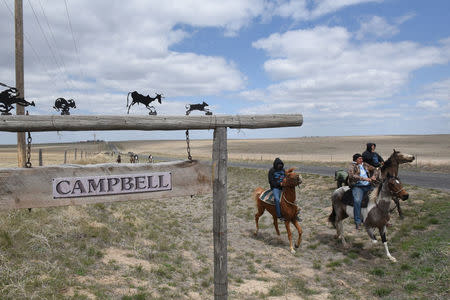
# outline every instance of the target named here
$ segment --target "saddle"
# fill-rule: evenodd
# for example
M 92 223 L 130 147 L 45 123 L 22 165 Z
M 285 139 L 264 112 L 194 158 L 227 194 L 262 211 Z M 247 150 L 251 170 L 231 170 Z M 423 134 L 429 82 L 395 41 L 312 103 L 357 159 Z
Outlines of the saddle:
M 275 201 L 273 193 L 271 189 L 268 189 L 263 192 L 260 197 L 260 200 L 270 205 L 275 205 Z
M 342 201 L 345 204 L 353 207 L 354 203 L 354 199 L 353 196 L 352 191 L 349 187 L 348 190 L 346 190 L 343 196 Z M 369 192 L 365 192 L 362 200 L 361 207 L 362 208 L 367 208 L 369 200 Z

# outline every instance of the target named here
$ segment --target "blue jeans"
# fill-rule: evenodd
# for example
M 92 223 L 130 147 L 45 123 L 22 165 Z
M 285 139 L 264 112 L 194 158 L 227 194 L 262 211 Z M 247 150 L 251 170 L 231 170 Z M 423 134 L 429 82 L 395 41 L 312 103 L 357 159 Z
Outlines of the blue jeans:
M 361 218 L 361 205 L 364 194 L 371 190 L 372 189 L 371 185 L 366 185 L 368 186 L 356 186 L 352 187 L 352 192 L 354 200 L 354 205 L 353 203 L 354 211 L 354 216 L 355 224 L 358 225 L 362 223 Z
M 281 189 L 277 188 L 273 188 L 272 191 L 274 196 L 276 209 L 276 213 L 278 218 L 281 218 L 280 197 L 281 199 Z

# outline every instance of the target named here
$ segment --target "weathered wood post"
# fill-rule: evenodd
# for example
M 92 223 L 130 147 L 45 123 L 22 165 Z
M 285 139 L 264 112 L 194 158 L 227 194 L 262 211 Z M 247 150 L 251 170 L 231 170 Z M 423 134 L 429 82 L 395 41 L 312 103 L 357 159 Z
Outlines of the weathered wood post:
M 227 299 L 228 293 L 227 288 L 228 284 L 227 277 L 227 216 L 226 212 L 227 192 L 227 127 L 219 127 L 214 129 L 212 162 L 213 164 L 213 226 L 214 248 L 214 299 L 218 300 Z
M 42 149 L 39 149 L 39 166 L 43 166 L 42 151 Z
M 74 159 L 77 160 L 77 148 L 75 148 L 74 153 Z
M 65 150 L 64 153 L 64 164 L 68 163 L 67 162 L 67 150 Z

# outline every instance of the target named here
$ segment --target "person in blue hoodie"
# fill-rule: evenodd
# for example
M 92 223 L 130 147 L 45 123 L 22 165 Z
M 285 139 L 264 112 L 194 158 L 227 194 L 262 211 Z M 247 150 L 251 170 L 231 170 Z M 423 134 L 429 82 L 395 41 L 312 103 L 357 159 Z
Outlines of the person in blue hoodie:
M 283 180 L 286 176 L 284 168 L 284 164 L 280 158 L 276 158 L 273 163 L 273 167 L 269 170 L 268 176 L 269 184 L 274 196 L 277 216 L 280 220 L 284 221 L 284 219 L 281 214 L 280 201 L 282 189 L 282 184 Z

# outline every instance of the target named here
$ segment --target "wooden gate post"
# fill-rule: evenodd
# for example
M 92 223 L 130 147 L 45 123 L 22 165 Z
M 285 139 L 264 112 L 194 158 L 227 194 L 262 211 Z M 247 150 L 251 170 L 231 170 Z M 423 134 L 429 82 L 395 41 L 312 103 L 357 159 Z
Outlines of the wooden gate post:
M 64 164 L 68 163 L 67 162 L 67 150 L 65 150 L 64 155 Z
M 227 192 L 227 127 L 218 127 L 214 129 L 213 148 L 212 160 L 213 174 L 213 225 L 214 247 L 214 299 L 217 300 L 227 299 L 228 295 L 227 286 L 228 286 L 227 273 L 227 216 L 226 212 Z

